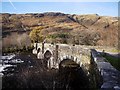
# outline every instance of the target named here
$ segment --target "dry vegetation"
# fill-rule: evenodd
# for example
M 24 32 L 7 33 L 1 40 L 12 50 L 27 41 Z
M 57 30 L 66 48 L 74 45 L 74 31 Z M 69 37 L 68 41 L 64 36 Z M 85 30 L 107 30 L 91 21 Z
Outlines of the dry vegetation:
M 14 35 L 15 31 L 18 35 L 21 35 L 21 33 L 26 33 L 26 37 L 25 35 L 22 35 L 23 37 L 28 39 L 28 34 L 33 42 L 37 41 L 39 42 L 44 41 L 40 39 L 42 38 L 42 39 L 46 38 L 46 42 L 55 43 L 53 42 L 64 43 L 70 44 L 68 43 L 84 45 L 103 46 L 112 46 L 117 47 L 118 45 L 118 30 L 117 25 L 118 27 L 118 21 L 116 17 L 114 17 L 100 16 L 96 14 L 82 15 L 72 15 L 60 13 L 56 13 L 48 12 L 50 13 L 32 14 L 2 14 L 2 21 L 3 39 L 3 43 L 5 40 L 4 46 L 7 46 L 10 42 L 15 43 L 17 42 L 13 40 L 13 41 L 10 40 L 11 38 L 18 39 L 14 37 L 17 37 L 15 33 Z M 19 41 L 17 40 L 18 44 L 21 45 Z M 37 31 L 37 34 L 35 34 L 35 31 Z M 32 31 L 31 33 L 29 32 Z M 39 40 L 36 40 L 37 39 Z

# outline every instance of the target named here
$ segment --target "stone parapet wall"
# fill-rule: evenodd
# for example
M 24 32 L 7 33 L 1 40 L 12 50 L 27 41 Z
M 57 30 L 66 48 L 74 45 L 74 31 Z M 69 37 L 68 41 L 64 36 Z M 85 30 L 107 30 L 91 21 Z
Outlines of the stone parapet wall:
M 96 67 L 98 70 L 101 76 L 102 76 L 103 82 L 101 86 L 101 88 L 102 90 L 106 89 L 115 90 L 120 90 L 120 71 L 119 71 L 116 69 L 108 62 L 107 61 L 104 57 L 102 57 L 100 53 L 93 49 L 91 51 L 91 57 L 96 65 Z

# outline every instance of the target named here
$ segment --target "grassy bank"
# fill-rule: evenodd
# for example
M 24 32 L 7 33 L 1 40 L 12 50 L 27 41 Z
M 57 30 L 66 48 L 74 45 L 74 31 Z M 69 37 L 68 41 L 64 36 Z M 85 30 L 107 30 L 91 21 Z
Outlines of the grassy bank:
M 113 66 L 118 70 L 120 71 L 120 59 L 116 57 L 109 55 L 105 55 L 104 57 L 110 62 L 112 66 Z

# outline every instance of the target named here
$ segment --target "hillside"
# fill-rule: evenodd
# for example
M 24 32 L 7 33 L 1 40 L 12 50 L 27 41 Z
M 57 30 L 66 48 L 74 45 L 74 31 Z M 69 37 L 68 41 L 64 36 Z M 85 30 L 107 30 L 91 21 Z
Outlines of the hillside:
M 92 45 L 111 46 L 117 46 L 118 44 L 118 21 L 117 17 L 104 16 L 100 16 L 96 14 L 80 15 L 73 15 L 61 13 L 48 12 L 46 13 L 38 13 L 20 14 L 11 14 L 5 13 L 0 15 L 1 18 L 2 16 L 2 20 L 0 20 L 0 21 L 2 25 L 3 42 L 7 42 L 5 41 L 8 39 L 9 39 L 13 36 L 14 38 L 16 34 L 20 35 L 20 36 L 24 34 L 24 38 L 28 38 L 25 35 L 29 34 L 32 30 L 36 28 L 43 27 L 41 31 L 41 33 L 42 35 L 47 37 L 46 40 L 48 42 L 67 43 L 71 43 L 83 45 Z M 5 44 L 3 43 L 5 45 L 7 44 L 5 43 Z

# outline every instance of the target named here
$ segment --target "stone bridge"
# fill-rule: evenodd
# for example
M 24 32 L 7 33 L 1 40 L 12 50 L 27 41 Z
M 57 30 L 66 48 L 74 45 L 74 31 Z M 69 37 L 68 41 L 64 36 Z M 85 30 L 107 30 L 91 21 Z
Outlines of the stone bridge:
M 46 58 L 48 62 L 47 63 L 47 67 L 50 68 L 59 68 L 59 66 L 60 62 L 64 60 L 65 59 L 69 59 L 74 61 L 81 66 L 82 66 L 83 62 L 82 64 L 81 57 L 83 54 L 90 55 L 90 50 L 86 48 L 84 48 L 78 45 L 73 45 L 61 44 L 57 44 L 41 43 L 35 43 L 34 46 L 33 54 L 37 54 L 37 58 L 40 59 L 44 59 Z M 91 61 L 87 62 L 90 63 L 90 62 Z
M 97 51 L 94 49 L 86 48 L 82 46 L 78 45 L 73 45 L 61 44 L 57 44 L 41 43 L 36 43 L 38 44 L 34 44 L 34 47 L 33 54 L 37 54 L 38 59 L 47 59 L 47 67 L 50 68 L 59 68 L 59 63 L 65 59 L 69 59 L 74 61 L 82 67 L 84 68 L 88 65 L 90 65 L 90 68 L 87 72 L 87 74 L 90 79 L 95 86 L 94 88 L 99 87 L 101 88 L 101 90 L 107 89 L 114 90 L 120 90 L 120 71 L 116 70 L 104 57 L 102 57 L 101 53 Z M 87 65 L 85 65 L 85 64 L 82 60 L 82 56 L 85 55 L 86 55 L 90 57 L 88 61 L 87 59 Z M 98 85 L 100 86 L 97 86 Z

